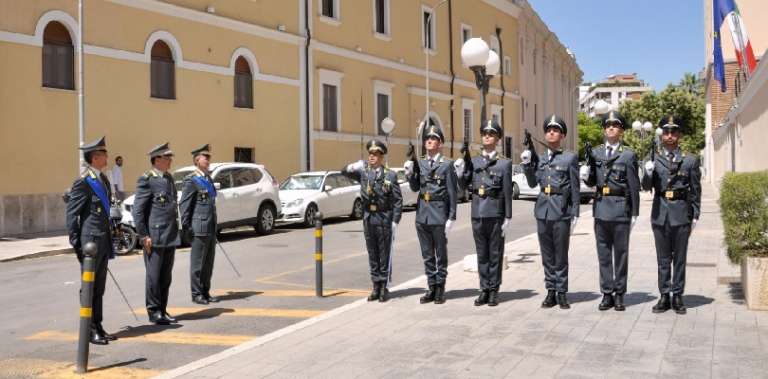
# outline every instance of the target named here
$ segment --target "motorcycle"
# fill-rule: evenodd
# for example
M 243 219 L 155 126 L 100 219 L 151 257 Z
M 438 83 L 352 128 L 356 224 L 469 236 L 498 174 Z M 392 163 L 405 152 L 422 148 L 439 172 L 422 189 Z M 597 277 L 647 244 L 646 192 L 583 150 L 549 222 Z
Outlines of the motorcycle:
M 114 250 L 118 255 L 124 255 L 129 253 L 135 249 L 137 245 L 137 241 L 138 237 L 132 227 L 122 223 L 121 201 L 115 201 L 110 208 L 110 222 L 113 230 L 112 239 Z

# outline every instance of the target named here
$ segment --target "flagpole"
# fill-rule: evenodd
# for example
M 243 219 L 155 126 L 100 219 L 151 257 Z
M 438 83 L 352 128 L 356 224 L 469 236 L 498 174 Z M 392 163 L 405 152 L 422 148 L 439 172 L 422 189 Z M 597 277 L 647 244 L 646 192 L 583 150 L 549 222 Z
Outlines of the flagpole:
M 83 51 L 84 44 L 83 37 L 83 0 L 79 0 L 78 3 L 78 119 L 79 141 L 78 147 L 84 144 L 85 125 L 84 120 L 84 83 L 83 74 L 84 70 Z M 83 154 L 78 151 L 78 172 L 83 169 Z

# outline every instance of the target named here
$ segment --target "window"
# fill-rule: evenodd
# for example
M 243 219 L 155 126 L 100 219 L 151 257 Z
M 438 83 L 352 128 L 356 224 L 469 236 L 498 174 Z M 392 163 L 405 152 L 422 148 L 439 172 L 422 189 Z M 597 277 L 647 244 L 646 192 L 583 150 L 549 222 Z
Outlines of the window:
M 338 4 L 337 0 L 321 0 L 321 14 L 326 17 L 333 18 L 338 18 L 337 6 Z
M 340 130 L 341 104 L 341 79 L 344 74 L 342 73 L 325 69 L 318 69 L 320 86 L 319 90 L 320 92 L 319 97 L 320 101 L 319 112 L 319 117 L 321 125 L 321 130 L 325 131 L 336 132 Z
M 377 114 L 377 126 L 379 135 L 387 135 L 381 128 L 381 123 L 385 118 L 389 117 L 390 97 L 386 94 L 378 93 L 376 98 Z
M 250 163 L 254 163 L 254 148 L 238 147 L 234 147 L 234 161 L 237 162 Z
M 151 52 L 151 97 L 167 99 L 175 99 L 175 63 L 170 49 L 165 42 L 159 40 L 154 43 Z
M 395 84 L 379 80 L 374 80 L 373 85 L 374 91 L 373 95 L 374 103 L 374 115 L 375 117 L 373 121 L 375 126 L 374 129 L 376 134 L 381 136 L 386 135 L 381 128 L 381 123 L 384 118 L 391 117 L 392 111 L 392 89 Z
M 465 24 L 461 24 L 461 30 L 462 44 L 468 40 L 472 38 L 472 30 L 471 26 Z
M 489 45 L 490 49 L 497 53 L 497 55 L 499 55 L 500 49 L 500 44 L 497 36 L 495 35 L 491 35 L 489 39 Z
M 232 172 L 232 181 L 233 187 L 239 187 L 254 184 L 257 182 L 255 173 L 253 169 L 245 168 L 239 168 Z
M 327 176 L 324 185 L 324 189 L 326 185 L 327 186 L 331 186 L 332 188 L 333 189 L 340 188 L 339 177 L 342 175 L 336 174 L 331 174 Z
M 436 50 L 435 35 L 435 26 L 436 22 L 433 10 L 426 7 L 422 7 L 422 46 L 427 49 L 432 50 Z
M 42 87 L 44 87 L 74 90 L 74 49 L 71 37 L 65 26 L 58 22 L 53 21 L 46 26 L 43 33 L 42 66 Z
M 503 73 L 505 75 L 511 75 L 512 71 L 512 62 L 510 57 L 509 56 L 505 56 L 504 58 Z
M 374 16 L 374 31 L 379 34 L 389 35 L 389 30 L 390 0 L 373 0 Z
M 233 172 L 237 170 L 235 167 L 231 169 L 227 169 L 223 170 L 216 174 L 215 179 L 214 177 L 214 182 L 220 183 L 220 189 L 226 189 L 232 187 L 232 176 Z
M 241 56 L 237 58 L 235 65 L 234 88 L 234 106 L 240 108 L 253 108 L 253 77 L 248 63 L 244 57 Z
M 474 129 L 473 124 L 473 108 L 474 102 L 469 99 L 462 99 L 462 120 L 463 136 L 466 136 L 467 141 L 472 142 L 473 138 L 472 134 Z

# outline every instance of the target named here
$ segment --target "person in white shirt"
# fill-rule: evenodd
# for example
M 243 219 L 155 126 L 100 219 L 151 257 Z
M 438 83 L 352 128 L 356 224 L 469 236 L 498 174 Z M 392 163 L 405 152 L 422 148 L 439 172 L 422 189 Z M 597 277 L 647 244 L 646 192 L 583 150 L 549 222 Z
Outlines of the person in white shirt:
M 117 156 L 115 160 L 115 166 L 111 169 L 110 174 L 110 181 L 112 185 L 113 194 L 117 200 L 123 200 L 125 197 L 125 191 L 124 186 L 123 175 L 122 170 L 123 160 L 122 156 Z

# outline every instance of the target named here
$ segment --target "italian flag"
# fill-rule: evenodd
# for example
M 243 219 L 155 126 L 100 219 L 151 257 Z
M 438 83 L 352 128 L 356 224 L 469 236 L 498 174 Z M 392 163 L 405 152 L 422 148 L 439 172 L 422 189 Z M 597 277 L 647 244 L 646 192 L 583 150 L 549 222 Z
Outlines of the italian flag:
M 735 0 L 732 2 L 733 7 L 729 12 L 725 14 L 725 18 L 727 21 L 731 32 L 731 36 L 735 47 L 736 56 L 740 67 L 747 67 L 750 74 L 756 69 L 756 61 L 752 46 L 748 36 L 746 26 L 741 16 L 737 4 L 736 6 Z

